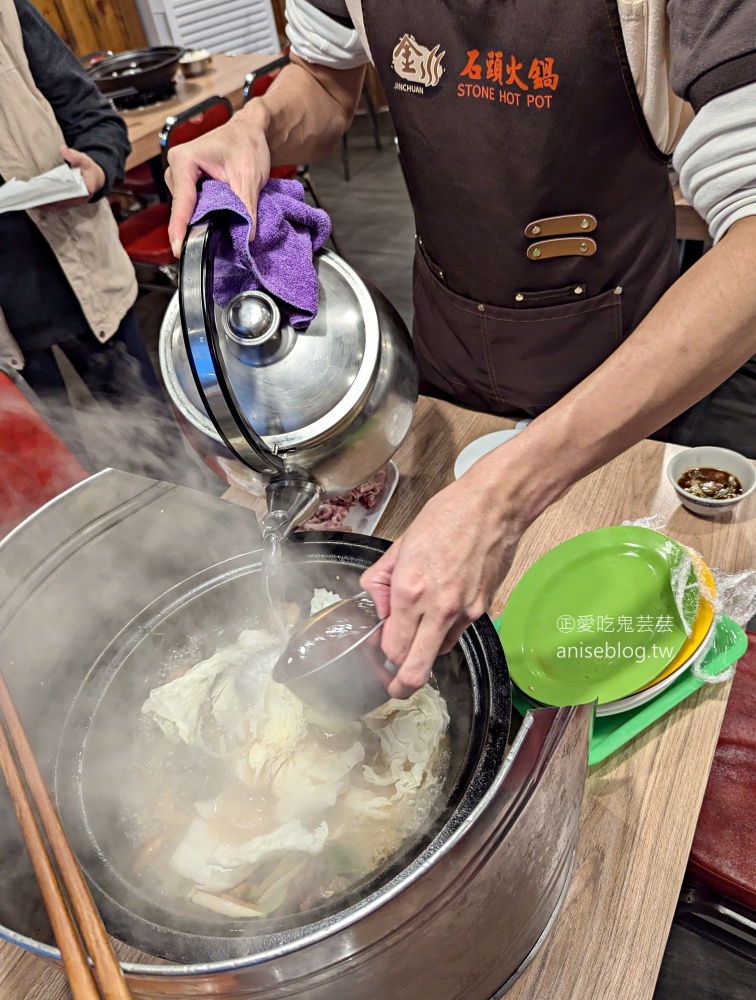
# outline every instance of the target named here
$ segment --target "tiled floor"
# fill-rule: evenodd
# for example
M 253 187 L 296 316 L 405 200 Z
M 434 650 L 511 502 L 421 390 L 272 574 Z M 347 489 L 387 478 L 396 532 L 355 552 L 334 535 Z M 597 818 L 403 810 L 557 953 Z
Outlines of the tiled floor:
M 340 251 L 353 267 L 376 284 L 391 300 L 409 326 L 412 318 L 412 264 L 414 241 L 414 221 L 387 115 L 378 115 L 383 149 L 377 152 L 366 119 L 358 119 L 349 136 L 350 182 L 345 182 L 339 149 L 327 161 L 313 166 L 311 172 L 322 206 L 329 212 Z

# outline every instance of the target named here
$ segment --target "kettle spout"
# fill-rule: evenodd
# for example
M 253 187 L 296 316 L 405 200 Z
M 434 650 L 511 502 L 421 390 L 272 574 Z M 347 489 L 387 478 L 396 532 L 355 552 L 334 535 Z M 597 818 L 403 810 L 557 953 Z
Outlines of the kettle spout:
M 288 472 L 274 476 L 267 485 L 266 492 L 268 511 L 262 518 L 264 537 L 274 535 L 281 541 L 285 540 L 296 527 L 304 522 L 312 515 L 319 505 L 322 489 L 315 481 L 303 474 Z

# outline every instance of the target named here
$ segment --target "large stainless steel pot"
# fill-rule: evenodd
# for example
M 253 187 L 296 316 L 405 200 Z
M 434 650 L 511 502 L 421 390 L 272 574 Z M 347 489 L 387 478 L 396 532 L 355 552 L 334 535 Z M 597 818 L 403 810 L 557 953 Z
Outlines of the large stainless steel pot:
M 307 330 L 297 331 L 283 321 L 279 304 L 262 291 L 243 291 L 221 307 L 214 296 L 214 266 L 224 234 L 222 215 L 191 227 L 182 252 L 180 287 L 165 315 L 160 334 L 160 363 L 167 390 L 190 440 L 216 471 L 260 494 L 267 492 L 270 509 L 284 512 L 282 535 L 309 516 L 322 495 L 336 495 L 360 485 L 386 465 L 409 431 L 418 389 L 418 377 L 407 328 L 387 299 L 335 254 L 321 250 L 314 259 L 319 283 L 319 312 Z
M 95 750 L 107 722 L 114 747 L 128 735 L 129 718 L 149 677 L 149 664 L 161 662 L 188 628 L 212 628 L 260 603 L 254 581 L 261 564 L 261 536 L 250 513 L 188 490 L 110 471 L 85 481 L 24 523 L 0 545 L 0 637 L 8 680 L 38 757 L 112 931 L 153 953 L 182 958 L 178 964 L 163 964 L 148 954 L 124 964 L 134 997 L 193 998 L 209 996 L 279 1000 L 283 998 L 373 1000 L 378 992 L 402 1000 L 424 995 L 439 1000 L 483 1000 L 506 991 L 540 945 L 567 887 L 575 850 L 592 710 L 589 706 L 532 712 L 508 745 L 509 691 L 504 657 L 490 622 L 484 617 L 470 629 L 437 678 L 451 707 L 453 760 L 444 811 L 433 828 L 356 898 L 347 898 L 335 909 L 280 928 L 262 927 L 256 938 L 224 921 L 193 927 L 145 907 L 119 867 L 117 853 L 102 853 L 103 818 L 90 808 L 86 786 L 88 741 Z M 59 960 L 27 857 L 15 825 L 8 820 L 0 831 L 0 936 L 55 962 Z M 287 568 L 297 566 L 305 580 L 350 586 L 387 545 L 377 539 L 306 532 L 287 547 Z M 0 791 L 0 810 L 11 815 L 4 786 Z M 107 720 L 101 716 L 108 701 L 118 711 Z

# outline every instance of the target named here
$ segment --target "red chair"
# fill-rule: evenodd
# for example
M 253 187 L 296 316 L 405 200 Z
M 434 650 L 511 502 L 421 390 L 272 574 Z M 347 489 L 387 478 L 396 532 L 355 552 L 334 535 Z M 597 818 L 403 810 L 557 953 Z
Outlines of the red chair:
M 245 104 L 250 98 L 260 96 L 265 93 L 282 68 L 290 61 L 287 48 L 278 59 L 247 75 L 243 92 Z M 309 192 L 317 207 L 320 207 L 307 167 L 284 166 L 271 169 L 271 176 L 288 179 L 297 176 Z M 382 146 L 376 110 L 367 86 L 363 84 L 362 97 L 372 127 L 375 147 L 380 151 Z M 348 132 L 342 136 L 342 161 L 345 181 L 349 181 L 351 176 L 348 146 Z
M 0 538 L 37 509 L 60 493 L 87 478 L 89 474 L 41 417 L 23 391 L 25 384 L 19 376 L 3 368 L 0 372 L 0 481 Z
M 126 171 L 123 180 L 115 184 L 112 190 L 114 194 L 124 194 L 136 199 L 143 207 L 147 206 L 151 198 L 161 197 L 160 185 L 153 172 L 153 161 L 148 161 Z
M 266 93 L 284 66 L 291 61 L 287 51 L 275 60 L 246 75 L 243 91 L 244 104 L 253 98 L 260 97 Z M 306 166 L 288 165 L 280 165 L 271 168 L 270 177 L 280 179 L 300 179 L 317 207 L 321 206 L 314 189 Z
M 119 233 L 122 243 L 130 258 L 137 268 L 139 282 L 142 287 L 173 291 L 177 283 L 177 264 L 172 252 L 168 236 L 168 224 L 170 216 L 170 204 L 165 201 L 150 206 L 119 223 Z M 160 137 L 163 168 L 167 168 L 167 154 L 171 148 L 194 139 L 226 123 L 232 117 L 233 111 L 231 104 L 226 98 L 216 97 L 209 98 L 179 114 L 168 118 Z

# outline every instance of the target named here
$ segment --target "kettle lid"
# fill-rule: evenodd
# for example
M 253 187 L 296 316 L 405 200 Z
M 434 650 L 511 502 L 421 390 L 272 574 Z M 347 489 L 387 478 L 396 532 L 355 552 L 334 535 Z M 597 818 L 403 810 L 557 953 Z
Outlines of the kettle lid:
M 283 321 L 278 301 L 263 291 L 243 291 L 222 307 L 214 298 L 211 281 L 204 283 L 205 312 L 198 308 L 190 314 L 185 304 L 191 288 L 203 284 L 201 278 L 182 267 L 182 325 L 171 338 L 171 358 L 176 378 L 183 393 L 199 410 L 208 410 L 197 383 L 204 378 L 202 358 L 187 356 L 186 342 L 191 332 L 197 344 L 210 340 L 208 327 L 214 321 L 220 358 L 206 358 L 206 365 L 223 369 L 224 380 L 233 395 L 236 411 L 268 445 L 273 437 L 277 452 L 288 450 L 327 433 L 362 405 L 373 383 L 380 356 L 380 325 L 373 298 L 361 278 L 345 261 L 330 251 L 320 250 L 314 260 L 319 286 L 319 310 L 307 330 L 299 331 Z M 203 240 L 203 253 L 212 253 L 214 241 Z

